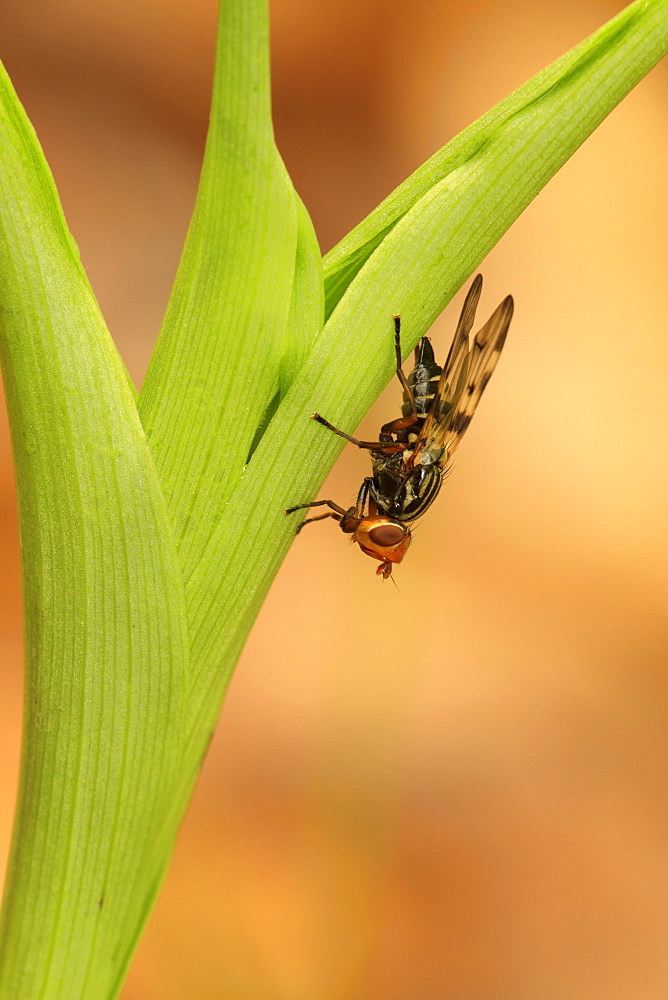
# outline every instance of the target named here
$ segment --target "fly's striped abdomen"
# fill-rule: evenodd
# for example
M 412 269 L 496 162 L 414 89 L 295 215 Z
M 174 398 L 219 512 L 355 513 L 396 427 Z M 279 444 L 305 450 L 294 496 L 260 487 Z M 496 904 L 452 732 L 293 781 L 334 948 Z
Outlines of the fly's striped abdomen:
M 416 353 L 416 363 L 414 369 L 408 376 L 407 381 L 413 392 L 416 411 L 419 418 L 425 418 L 432 405 L 438 386 L 442 370 L 435 362 L 433 351 L 430 340 L 423 336 Z M 404 392 L 403 415 L 408 416 L 412 411 L 411 404 Z

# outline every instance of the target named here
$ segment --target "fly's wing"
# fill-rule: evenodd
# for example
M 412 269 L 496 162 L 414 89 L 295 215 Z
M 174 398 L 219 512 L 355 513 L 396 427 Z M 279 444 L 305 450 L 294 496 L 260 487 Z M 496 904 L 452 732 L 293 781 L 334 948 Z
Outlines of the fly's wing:
M 452 407 L 445 408 L 442 420 L 437 420 L 432 430 L 432 436 L 437 447 L 442 448 L 449 458 L 455 450 L 468 427 L 482 395 L 490 379 L 496 365 L 505 341 L 513 313 L 513 299 L 508 295 L 475 337 L 469 353 L 467 381 Z
M 469 335 L 474 323 L 476 310 L 481 295 L 483 280 L 479 273 L 475 278 L 467 294 L 458 323 L 456 331 L 443 370 L 437 391 L 436 398 L 440 398 L 448 394 L 452 397 L 454 387 L 459 385 L 462 369 L 467 363 L 469 351 Z M 447 387 L 447 392 L 442 391 Z
M 434 397 L 431 409 L 423 425 L 419 436 L 407 465 L 413 467 L 420 462 L 420 454 L 431 440 L 436 427 L 445 423 L 457 404 L 467 383 L 467 377 L 469 366 L 469 335 L 474 323 L 477 306 L 481 295 L 483 280 L 479 273 L 474 279 L 468 292 L 461 312 L 457 327 Z
M 466 336 L 466 354 L 463 356 L 463 343 L 459 348 L 453 343 L 448 360 L 452 356 L 457 358 L 457 367 L 453 365 L 450 378 L 443 379 L 443 395 L 437 392 L 433 405 L 414 450 L 413 463 L 418 461 L 419 451 L 426 449 L 443 452 L 444 463 L 448 462 L 468 427 L 480 399 L 493 372 L 504 344 L 513 312 L 513 299 L 508 295 L 476 335 L 469 349 L 468 330 Z M 462 319 L 468 302 L 467 296 Z M 443 375 L 448 373 L 448 363 Z
M 431 438 L 434 428 L 447 419 L 447 413 L 453 411 L 465 388 L 469 369 L 469 335 L 474 323 L 476 310 L 481 295 L 483 280 L 479 273 L 472 283 L 465 300 L 454 337 L 435 393 L 431 410 L 424 424 L 413 454 L 411 464 L 415 465 L 424 444 Z

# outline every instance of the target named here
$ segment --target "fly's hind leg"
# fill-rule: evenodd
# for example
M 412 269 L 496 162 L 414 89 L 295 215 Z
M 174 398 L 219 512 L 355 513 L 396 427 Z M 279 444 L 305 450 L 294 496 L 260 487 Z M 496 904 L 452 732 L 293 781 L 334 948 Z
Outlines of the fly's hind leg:
M 394 316 L 395 338 L 396 374 L 402 387 L 406 400 L 411 406 L 411 423 L 417 419 L 417 411 L 413 391 L 409 384 L 403 371 L 401 340 L 401 318 L 398 314 Z M 408 416 L 400 419 L 408 419 Z M 410 424 L 406 424 L 403 426 L 410 426 Z M 400 421 L 394 421 L 395 424 Z
M 396 373 L 402 387 L 405 402 L 410 405 L 410 412 L 382 426 L 381 435 L 392 435 L 413 425 L 417 421 L 418 417 L 414 394 L 403 371 L 402 362 L 401 337 L 401 316 L 394 315 L 395 335 Z

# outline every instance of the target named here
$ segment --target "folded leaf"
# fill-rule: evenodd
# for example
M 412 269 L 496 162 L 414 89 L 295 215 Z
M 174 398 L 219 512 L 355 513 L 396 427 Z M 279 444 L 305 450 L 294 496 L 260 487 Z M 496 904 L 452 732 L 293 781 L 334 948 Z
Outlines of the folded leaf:
M 26 711 L 19 800 L 0 934 L 0 996 L 13 1000 L 109 997 L 124 968 L 153 899 L 168 856 L 165 842 L 157 843 L 180 763 L 188 663 L 188 638 L 182 582 L 158 477 L 125 371 L 107 331 L 63 219 L 54 186 L 32 130 L 3 70 L 0 83 L 0 350 L 12 437 L 19 503 L 26 644 Z

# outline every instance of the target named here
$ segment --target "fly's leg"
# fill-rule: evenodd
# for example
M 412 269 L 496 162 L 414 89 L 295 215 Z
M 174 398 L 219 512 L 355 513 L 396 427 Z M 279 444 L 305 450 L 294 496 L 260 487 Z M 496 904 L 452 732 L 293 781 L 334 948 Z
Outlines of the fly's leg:
M 400 316 L 394 316 L 395 336 L 396 373 L 403 390 L 405 401 L 409 403 L 411 408 L 410 413 L 382 426 L 380 434 L 387 435 L 396 434 L 400 431 L 410 427 L 417 422 L 418 417 L 413 390 L 409 384 L 403 371 L 402 363 L 401 340 L 400 336 L 401 322 Z
M 411 414 L 405 417 L 400 419 L 408 420 L 408 416 L 411 418 L 410 423 L 402 425 L 405 427 L 416 421 L 418 416 L 413 391 L 409 384 L 403 371 L 402 362 L 401 337 L 401 318 L 398 314 L 394 316 L 395 336 L 396 373 L 406 397 L 406 401 L 410 403 L 411 407 Z M 397 430 L 404 429 L 401 427 L 396 427 Z M 394 425 L 400 421 L 394 421 Z
M 341 519 L 341 515 L 331 512 L 328 513 L 309 518 L 307 518 L 300 523 L 295 532 L 295 534 L 299 534 L 299 533 L 305 525 L 326 519 L 333 518 L 340 524 Z
M 398 418 L 382 426 L 381 431 L 382 434 L 395 434 L 399 431 L 415 425 L 417 418 L 411 414 L 405 417 Z M 406 446 L 402 444 L 401 448 L 398 447 L 391 450 L 397 451 Z
M 296 535 L 300 532 L 304 525 L 310 523 L 332 517 L 339 522 L 348 513 L 341 507 L 330 500 L 320 500 L 304 504 L 296 505 L 285 510 L 285 514 L 288 515 L 302 509 L 308 509 L 319 506 L 329 506 L 333 511 L 312 518 L 308 518 L 301 522 L 296 531 Z
M 369 504 L 374 502 L 374 481 L 372 477 L 365 477 L 358 493 L 355 508 L 355 520 L 362 521 L 369 511 Z M 374 505 L 374 513 L 375 511 L 375 503 Z
M 293 513 L 298 510 L 307 509 L 318 506 L 329 506 L 334 511 L 342 516 L 346 514 L 346 510 L 331 500 L 319 500 L 307 503 L 296 505 L 286 509 L 285 512 L 286 515 Z
M 373 442 L 361 441 L 336 428 L 317 412 L 311 415 L 314 420 L 334 433 L 352 443 L 362 449 L 377 451 L 382 451 L 389 454 L 401 451 L 405 447 L 402 444 L 390 441 L 379 441 Z

